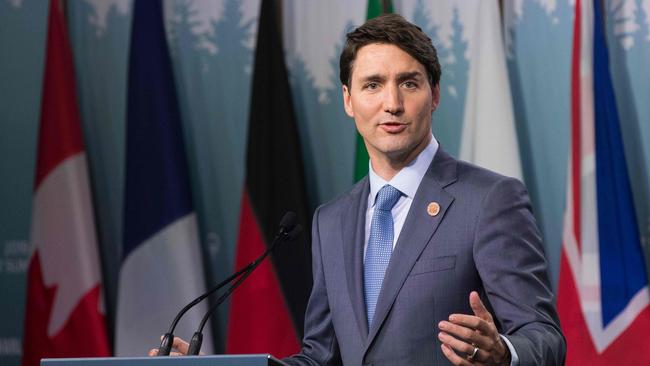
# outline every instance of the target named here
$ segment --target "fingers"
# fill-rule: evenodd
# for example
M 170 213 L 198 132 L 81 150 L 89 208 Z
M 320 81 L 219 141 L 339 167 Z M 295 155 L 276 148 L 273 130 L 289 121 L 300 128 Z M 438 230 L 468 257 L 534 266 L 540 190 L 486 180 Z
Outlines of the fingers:
M 440 332 L 438 335 L 439 340 L 444 344 L 450 347 L 454 350 L 462 353 L 472 355 L 474 348 L 474 346 L 470 344 L 460 340 L 444 332 Z
M 457 365 L 470 365 L 468 361 L 463 359 L 459 356 L 448 346 L 442 343 L 441 348 L 443 353 L 452 364 Z
M 442 344 L 443 354 L 455 365 L 481 365 L 480 361 L 491 363 L 496 360 L 502 360 L 508 357 L 508 353 L 500 338 L 492 316 L 483 303 L 476 291 L 472 291 L 469 296 L 469 303 L 474 315 L 458 314 L 450 314 L 448 321 L 441 321 L 438 325 L 441 332 L 437 335 Z M 471 361 L 469 357 L 474 354 L 475 348 L 479 348 Z
M 189 346 L 188 342 L 187 342 L 182 339 L 178 337 L 174 337 L 174 340 L 172 346 L 175 349 L 179 351 L 179 355 L 186 355 L 188 351 Z
M 461 366 L 482 365 L 482 363 L 476 361 L 472 362 L 460 356 L 454 352 L 452 348 L 447 345 L 443 343 L 441 346 L 442 351 L 445 356 L 453 365 Z
M 484 305 L 480 298 L 480 297 L 476 291 L 471 291 L 469 298 L 469 302 L 474 314 L 484 320 L 491 322 L 493 321 L 492 317 L 490 313 Z
M 159 351 L 158 348 L 154 348 L 150 350 L 149 349 L 148 356 L 153 357 L 158 356 Z M 170 356 L 184 356 L 185 354 L 186 353 L 174 352 L 170 352 Z
M 470 328 L 460 325 L 445 321 L 441 321 L 438 325 L 440 330 L 445 333 L 450 334 L 458 338 L 462 339 L 468 343 L 474 344 L 478 346 L 479 348 L 488 350 L 492 348 L 493 346 L 492 338 L 481 334 L 477 332 Z
M 170 352 L 170 356 L 182 356 L 187 354 L 189 346 L 188 342 L 187 342 L 182 339 L 178 337 L 174 337 L 172 345 L 173 350 L 174 348 L 178 352 Z M 157 356 L 159 352 L 159 348 L 154 348 L 148 351 L 148 356 Z M 161 340 L 162 340 L 164 336 L 161 336 Z
M 490 353 L 480 348 L 480 346 L 474 345 L 458 339 L 444 332 L 440 332 L 438 335 L 439 340 L 445 345 L 457 354 L 459 353 L 464 355 L 475 355 L 472 361 L 474 365 L 481 360 L 486 360 L 490 358 Z M 478 348 L 477 354 L 474 354 L 474 348 Z
M 449 322 L 469 328 L 473 330 L 477 330 L 484 335 L 491 335 L 495 330 L 491 323 L 476 316 L 461 314 L 453 314 L 449 316 Z

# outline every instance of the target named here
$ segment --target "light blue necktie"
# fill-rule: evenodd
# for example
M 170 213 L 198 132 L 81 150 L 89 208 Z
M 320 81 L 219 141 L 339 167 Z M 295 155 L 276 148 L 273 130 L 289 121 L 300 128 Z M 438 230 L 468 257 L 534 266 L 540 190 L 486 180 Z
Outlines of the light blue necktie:
M 391 210 L 400 198 L 402 193 L 392 186 L 387 184 L 382 187 L 379 191 L 376 198 L 374 211 L 371 223 L 370 232 L 364 265 L 364 288 L 368 325 L 369 329 L 372 323 L 378 298 L 386 270 L 389 262 L 393 247 L 394 225 Z

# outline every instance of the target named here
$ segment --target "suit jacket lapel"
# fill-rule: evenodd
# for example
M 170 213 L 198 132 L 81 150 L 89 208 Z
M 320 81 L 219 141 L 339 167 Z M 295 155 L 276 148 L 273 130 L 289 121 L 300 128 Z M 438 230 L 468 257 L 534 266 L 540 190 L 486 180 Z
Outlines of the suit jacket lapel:
M 366 312 L 363 288 L 363 253 L 365 226 L 365 220 L 369 187 L 368 178 L 366 177 L 350 192 L 349 201 L 341 217 L 342 236 L 341 240 L 346 272 L 347 286 L 356 320 L 361 337 L 365 338 L 368 333 L 368 327 L 366 317 Z
M 457 180 L 457 167 L 456 160 L 443 151 L 439 149 L 434 158 L 418 189 L 397 242 L 389 263 L 378 300 L 373 322 L 368 335 L 366 350 L 371 345 L 374 338 L 378 332 L 409 273 L 414 264 L 443 219 L 446 211 L 455 199 L 443 188 Z M 427 206 L 432 202 L 436 202 L 441 206 L 438 214 L 434 216 L 428 215 Z

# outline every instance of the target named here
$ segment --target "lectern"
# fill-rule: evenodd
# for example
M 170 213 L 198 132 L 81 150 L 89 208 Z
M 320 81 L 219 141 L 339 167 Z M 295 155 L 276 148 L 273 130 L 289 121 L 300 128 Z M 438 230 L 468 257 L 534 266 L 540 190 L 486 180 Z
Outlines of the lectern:
M 41 366 L 286 366 L 286 364 L 279 360 L 268 354 L 254 354 L 250 355 L 221 355 L 199 356 L 146 357 L 130 357 L 94 358 L 75 358 L 45 359 L 41 360 Z

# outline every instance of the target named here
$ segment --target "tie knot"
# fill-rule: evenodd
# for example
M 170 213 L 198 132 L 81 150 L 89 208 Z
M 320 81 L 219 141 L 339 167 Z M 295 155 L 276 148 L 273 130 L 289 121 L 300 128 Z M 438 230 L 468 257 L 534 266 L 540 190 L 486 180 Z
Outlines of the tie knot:
M 375 209 L 379 210 L 390 211 L 397 202 L 400 197 L 401 197 L 402 193 L 391 185 L 385 184 L 379 191 L 377 195 Z

